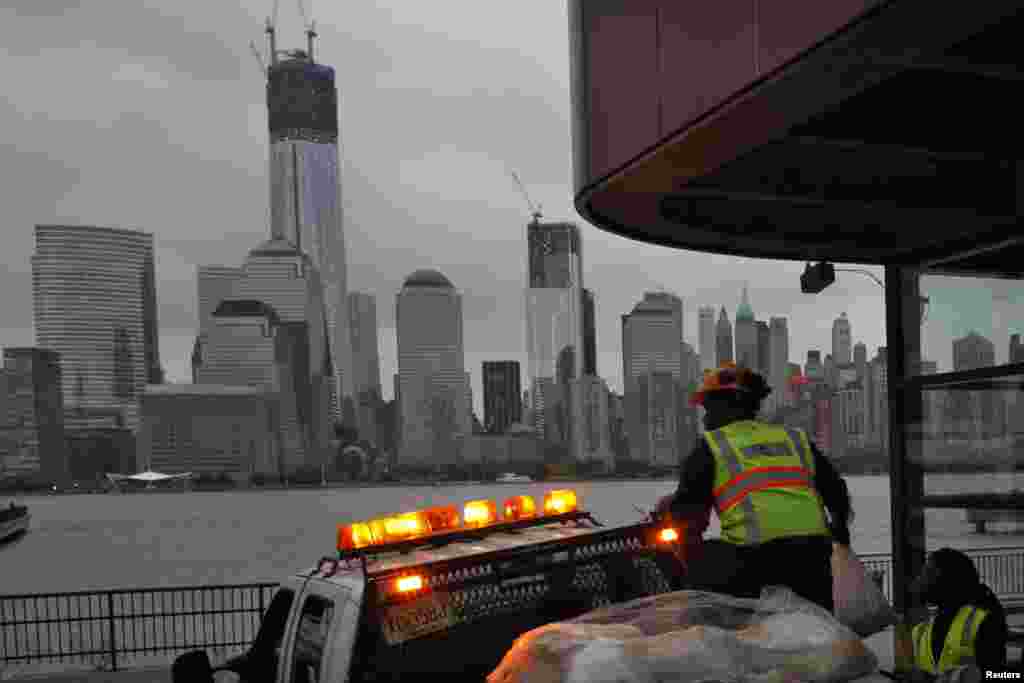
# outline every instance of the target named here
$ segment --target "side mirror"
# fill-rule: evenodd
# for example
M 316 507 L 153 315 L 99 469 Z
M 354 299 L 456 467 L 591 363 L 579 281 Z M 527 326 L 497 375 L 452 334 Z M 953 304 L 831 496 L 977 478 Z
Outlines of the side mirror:
M 196 650 L 183 654 L 176 658 L 172 666 L 172 683 L 214 683 L 213 670 L 207 653 L 202 650 Z

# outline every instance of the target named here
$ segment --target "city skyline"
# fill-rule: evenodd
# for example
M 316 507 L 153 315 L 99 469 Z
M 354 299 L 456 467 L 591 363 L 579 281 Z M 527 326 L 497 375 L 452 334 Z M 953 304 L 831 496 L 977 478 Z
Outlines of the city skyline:
M 521 291 L 525 269 L 521 227 L 529 212 L 506 170 L 513 166 L 548 219 L 578 222 L 587 248 L 584 278 L 596 301 L 597 372 L 615 391 L 622 392 L 620 317 L 642 293 L 664 282 L 683 297 L 685 340 L 697 349 L 697 307 L 725 305 L 732 318 L 742 283 L 750 281 L 752 304 L 763 320 L 777 315 L 788 318 L 792 361 L 802 362 L 809 348 L 830 349 L 829 321 L 845 309 L 871 354 L 884 344 L 884 303 L 879 288 L 866 278 L 841 273 L 829 290 L 814 296 L 800 294 L 798 280 L 804 264 L 674 251 L 610 236 L 579 219 L 572 206 L 566 8 L 547 5 L 526 16 L 509 8 L 462 10 L 459 17 L 395 3 L 394 7 L 318 7 L 318 60 L 337 65 L 342 177 L 350 287 L 389 302 L 406 274 L 420 267 L 436 266 L 459 284 L 464 297 L 467 368 L 479 368 L 482 360 L 515 359 L 526 367 Z M 81 222 L 142 229 L 155 235 L 161 359 L 170 381 L 187 381 L 197 322 L 193 269 L 204 263 L 231 263 L 268 233 L 269 225 L 265 92 L 247 43 L 260 38 L 268 3 L 252 1 L 211 8 L 194 0 L 160 11 L 132 6 L 123 18 L 141 29 L 128 34 L 109 24 L 98 8 L 79 8 L 72 23 L 34 7 L 0 10 L 0 27 L 13 73 L 35 73 L 35 79 L 13 79 L 0 113 L 13 145 L 0 167 L 22 181 L 0 189 L 11 230 L 8 269 L 0 275 L 6 311 L 3 345 L 34 345 L 31 313 L 31 226 L 40 223 Z M 397 367 L 393 310 L 382 304 L 379 323 L 383 396 L 392 398 L 390 379 Z M 278 33 L 283 48 L 303 44 L 300 19 L 283 12 Z M 960 333 L 953 326 L 933 343 L 940 366 L 951 366 L 950 340 Z M 496 138 L 482 122 L 498 117 L 522 122 Z M 474 404 L 479 413 L 483 393 L 480 372 L 472 372 Z M 86 30 L 95 42 L 82 47 L 65 32 Z M 536 37 L 527 49 L 513 35 L 517 27 Z M 402 124 L 408 110 L 418 112 L 416 131 Z M 939 319 L 944 307 L 934 296 L 929 320 Z M 386 141 L 366 133 L 384 126 L 392 132 Z M 529 88 L 501 90 L 494 83 L 529 83 Z M 1005 337 L 971 321 L 986 335 Z M 191 102 L 216 102 L 216 106 L 192 107 Z
M 199 319 L 197 326 L 197 333 L 202 334 L 203 328 L 212 312 L 211 306 L 222 298 L 222 292 L 230 291 L 231 286 L 237 282 L 237 278 L 243 273 L 244 268 L 240 266 L 198 266 L 195 272 L 200 285 L 198 295 L 196 299 L 198 305 Z M 91 228 L 87 226 L 37 226 L 37 230 L 58 227 L 62 230 L 79 231 L 98 230 L 102 233 L 133 235 L 147 235 L 139 231 L 103 227 L 97 228 Z M 483 415 L 482 405 L 483 393 L 475 394 L 473 390 L 473 384 L 482 383 L 482 378 L 476 379 L 471 369 L 465 373 L 470 377 L 470 397 L 473 413 L 479 417 Z M 745 320 L 751 318 L 753 313 L 747 292 L 747 285 L 744 286 L 740 296 L 740 303 L 735 311 Z M 850 324 L 847 315 L 844 311 L 833 322 L 832 333 L 833 349 L 836 342 L 836 325 L 843 324 L 848 331 Z M 849 350 L 851 346 L 866 348 L 865 342 L 851 336 L 844 336 L 843 345 Z M 373 295 L 353 291 L 351 295 L 367 302 L 361 305 L 375 307 L 375 301 Z M 584 296 L 580 299 L 582 304 L 593 306 L 593 293 L 588 289 L 580 289 Z M 994 351 L 995 358 L 1004 357 L 1000 362 L 1006 362 L 1011 354 L 1008 345 L 1005 352 Z M 609 382 L 609 390 L 624 395 L 624 389 L 620 390 Z M 979 334 L 973 326 L 960 336 Z M 661 292 L 646 292 L 645 296 L 652 294 L 659 295 L 664 295 L 664 287 L 660 286 Z M 829 346 L 823 351 L 827 359 L 831 359 L 833 355 L 828 353 Z M 685 305 L 680 299 L 681 313 L 685 317 Z M 767 325 L 762 321 L 756 321 L 758 325 L 763 325 L 767 334 Z M 690 343 L 686 341 L 686 335 L 683 335 L 683 344 L 692 347 Z M 701 309 L 708 310 L 714 307 L 699 306 L 697 311 Z M 208 291 L 204 296 L 203 285 L 204 280 Z M 724 305 L 720 307 L 728 315 L 728 307 Z M 393 397 L 385 396 L 381 390 L 381 395 L 386 401 Z M 950 347 L 950 358 L 954 355 L 953 347 Z M 930 361 L 937 369 L 940 365 L 934 361 Z M 171 382 L 182 383 L 180 379 L 176 380 L 172 378 Z M 375 325 L 374 329 L 379 333 L 381 328 Z M 947 369 L 951 370 L 955 368 L 955 362 Z M 598 374 L 606 383 L 608 378 Z M 378 370 L 377 375 L 383 377 L 383 372 Z M 994 344 L 995 348 L 1000 349 L 999 344 Z M 850 344 L 855 339 L 857 344 Z M 585 348 L 585 340 L 581 340 Z M 371 317 L 376 318 L 375 312 Z M 851 364 L 854 359 L 850 357 Z M 835 363 L 836 367 L 841 364 Z M 675 297 L 673 293 L 669 296 Z

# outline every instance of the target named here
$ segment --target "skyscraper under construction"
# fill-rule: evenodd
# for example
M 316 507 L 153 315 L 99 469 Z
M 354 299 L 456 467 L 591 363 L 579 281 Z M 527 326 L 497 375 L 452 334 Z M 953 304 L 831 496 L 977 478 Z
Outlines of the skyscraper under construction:
M 584 326 L 581 240 L 578 225 L 564 222 L 539 222 L 539 214 L 535 214 L 534 220 L 527 225 L 528 279 L 526 291 L 526 312 L 528 368 L 534 426 L 547 442 L 567 447 L 574 457 L 579 454 L 572 449 L 581 441 L 577 431 L 580 415 L 579 400 L 573 401 L 572 394 L 577 381 L 584 373 Z
M 358 426 L 352 372 L 352 357 L 347 298 L 347 273 L 341 197 L 338 140 L 338 107 L 334 68 L 315 62 L 313 50 L 316 34 L 312 26 L 306 31 L 307 50 L 277 50 L 274 26 L 268 21 L 266 31 L 269 37 L 270 51 L 266 88 L 270 143 L 269 161 L 271 238 L 288 240 L 309 257 L 312 265 L 319 271 L 322 282 L 331 365 L 333 369 L 339 417 L 348 425 Z

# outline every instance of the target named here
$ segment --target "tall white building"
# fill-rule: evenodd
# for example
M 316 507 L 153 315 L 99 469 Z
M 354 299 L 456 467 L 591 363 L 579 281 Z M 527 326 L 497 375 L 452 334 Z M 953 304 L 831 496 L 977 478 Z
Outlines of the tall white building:
M 59 353 L 64 404 L 85 416 L 81 422 L 88 427 L 90 411 L 118 410 L 126 427 L 135 430 L 139 425 L 139 406 L 145 385 L 162 383 L 158 346 L 153 235 L 139 231 L 89 226 L 38 225 L 35 230 L 36 250 L 31 258 L 36 346 Z
M 663 372 L 671 374 L 677 380 L 682 379 L 682 301 L 673 294 L 647 292 L 629 314 L 622 316 L 623 334 L 623 344 L 624 382 L 628 383 L 630 379 L 651 372 Z
M 770 343 L 769 352 L 769 380 L 773 393 L 768 399 L 777 407 L 785 402 L 787 374 L 789 362 L 789 345 L 788 322 L 785 317 L 771 317 L 769 324 Z
M 445 276 L 434 270 L 418 270 L 406 278 L 396 300 L 397 342 L 398 351 L 400 431 L 399 458 L 406 465 L 432 466 L 457 462 L 464 439 L 471 433 L 471 418 L 468 408 L 468 391 L 464 360 L 462 303 L 461 296 Z
M 244 274 L 244 268 L 219 265 L 206 265 L 197 267 L 196 278 L 198 325 L 198 333 L 195 340 L 191 361 L 193 383 L 198 383 L 198 375 L 201 371 L 202 366 L 203 350 L 214 322 L 213 314 L 221 302 L 231 298 L 234 285 Z
M 852 362 L 852 334 L 850 322 L 845 311 L 841 316 L 834 321 L 832 332 L 832 354 L 833 362 L 837 365 L 845 365 Z
M 698 312 L 699 319 L 698 328 L 699 337 L 698 341 L 701 370 L 715 369 L 716 364 L 715 308 L 711 306 L 701 306 Z
M 534 220 L 527 227 L 528 266 L 526 296 L 527 370 L 529 377 L 528 386 L 532 400 L 533 426 L 547 443 L 567 447 L 572 458 L 583 458 L 580 441 L 581 404 L 572 399 L 576 380 L 583 375 L 585 358 L 582 263 L 582 246 L 578 227 L 571 223 L 544 223 Z
M 867 350 L 866 346 L 863 342 L 859 342 L 854 346 L 853 353 L 853 362 L 856 367 L 857 377 L 862 383 L 865 381 L 867 369 Z
M 716 325 L 716 367 L 724 363 L 735 361 L 734 348 L 733 329 L 724 306 L 721 306 L 720 315 Z
M 347 270 L 343 223 L 338 144 L 338 100 L 333 67 L 315 62 L 312 54 L 313 34 L 308 34 L 308 49 L 281 53 L 274 47 L 274 34 L 271 26 L 271 62 L 267 70 L 267 99 L 270 151 L 269 161 L 271 238 L 289 242 L 307 255 L 320 275 L 327 327 L 328 347 L 342 421 L 348 424 L 358 423 L 347 299 Z
M 701 375 L 702 370 L 699 357 L 690 344 L 684 341 L 681 344 L 681 352 L 682 374 L 681 380 L 683 387 L 687 386 L 692 382 L 698 381 Z
M 212 323 L 203 337 L 195 378 L 199 383 L 234 386 L 261 386 L 271 391 L 282 392 L 281 422 L 289 440 L 281 457 L 287 467 L 320 466 L 328 461 L 333 418 L 330 403 L 333 380 L 331 370 L 323 288 L 318 272 L 310 258 L 285 239 L 271 239 L 251 250 L 225 298 L 219 302 L 212 316 Z
M 665 293 L 647 293 L 628 315 L 622 315 L 624 396 L 626 417 L 625 423 L 632 458 L 657 466 L 670 466 L 678 463 L 683 384 L 682 335 L 682 301 L 676 296 Z
M 607 471 L 614 468 L 614 454 L 611 441 L 611 416 L 609 410 L 609 392 L 604 379 L 591 375 L 586 375 L 578 380 L 579 396 L 582 406 L 581 435 L 583 459 L 594 461 L 602 464 Z
M 371 294 L 359 292 L 350 292 L 348 296 L 348 311 L 352 342 L 354 392 L 357 398 L 359 432 L 361 437 L 376 443 L 376 411 L 382 396 L 380 368 L 379 338 L 375 299 Z
M 211 324 L 213 314 L 222 300 L 230 298 L 234 285 L 244 274 L 243 268 L 219 265 L 198 266 L 196 273 L 199 333 L 202 335 L 207 332 Z
M 272 399 L 271 408 L 274 417 L 270 426 L 277 443 L 272 458 L 286 474 L 308 464 L 321 464 L 312 460 L 318 445 L 311 441 L 312 431 L 303 419 L 305 398 L 296 388 L 295 368 L 289 357 L 294 355 L 288 331 L 280 317 L 272 307 L 259 301 L 226 299 L 219 304 L 207 333 L 203 347 L 203 363 L 197 371 L 195 387 L 242 387 L 263 392 Z M 163 439 L 168 449 L 176 451 L 176 437 L 172 433 Z
M 744 285 L 741 302 L 737 309 L 735 325 L 735 350 L 736 362 L 738 366 L 756 369 L 758 364 L 758 349 L 757 326 L 753 310 L 749 302 L 748 288 Z
M 887 347 L 879 347 L 875 357 L 868 362 L 867 377 L 867 388 L 865 424 L 867 439 L 871 445 L 879 447 L 887 453 L 889 445 Z

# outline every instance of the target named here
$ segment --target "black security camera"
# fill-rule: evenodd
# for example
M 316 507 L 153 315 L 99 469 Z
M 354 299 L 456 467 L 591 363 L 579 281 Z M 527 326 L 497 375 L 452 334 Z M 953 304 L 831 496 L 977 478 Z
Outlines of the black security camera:
M 815 294 L 819 293 L 835 281 L 835 266 L 824 261 L 814 265 L 808 263 L 804 272 L 801 276 L 801 289 L 803 293 L 811 293 Z

